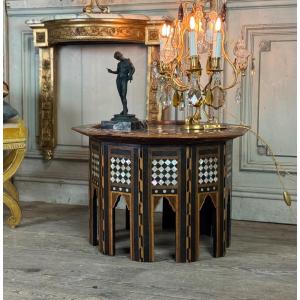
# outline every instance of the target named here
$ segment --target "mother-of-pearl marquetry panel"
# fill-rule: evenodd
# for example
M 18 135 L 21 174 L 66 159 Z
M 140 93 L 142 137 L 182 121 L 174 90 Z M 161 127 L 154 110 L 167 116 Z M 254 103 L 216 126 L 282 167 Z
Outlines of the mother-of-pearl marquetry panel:
M 244 82 L 243 97 L 243 102 L 241 103 L 242 117 L 243 122 L 248 124 L 262 136 L 267 141 L 271 144 L 273 153 L 277 156 L 282 166 L 292 172 L 296 170 L 296 56 L 296 28 L 295 24 L 270 24 L 268 25 L 250 25 L 244 27 L 247 44 L 255 59 L 255 72 L 253 76 L 250 75 L 250 69 Z M 270 152 L 261 141 L 253 135 L 249 134 L 244 137 L 240 154 L 241 170 L 271 171 L 275 170 L 273 162 L 270 158 Z
M 168 186 L 176 187 L 178 183 L 178 161 L 175 159 L 153 159 L 152 162 L 152 185 L 155 186 L 160 186 L 170 187 Z
M 199 161 L 199 166 L 198 181 L 200 185 L 212 184 L 216 184 L 218 181 L 218 158 L 216 157 L 201 157 Z
M 88 140 L 71 131 L 72 126 L 83 124 L 99 123 L 103 120 L 108 120 L 115 114 L 119 114 L 122 110 L 121 101 L 116 88 L 116 75 L 108 73 L 106 68 L 116 69 L 118 61 L 113 58 L 114 52 L 118 50 L 122 52 L 124 56 L 130 58 L 136 69 L 132 82 L 128 84 L 128 92 L 127 97 L 128 101 L 129 113 L 135 114 L 139 119 L 145 119 L 146 115 L 147 51 L 146 46 L 126 44 L 118 45 L 117 44 L 105 45 L 87 45 L 81 46 L 73 45 L 60 47 L 58 50 L 58 94 L 58 144 L 68 146 L 88 146 Z
M 121 184 L 130 186 L 131 182 L 131 161 L 129 158 L 123 157 L 111 157 L 110 162 L 110 180 L 112 184 Z

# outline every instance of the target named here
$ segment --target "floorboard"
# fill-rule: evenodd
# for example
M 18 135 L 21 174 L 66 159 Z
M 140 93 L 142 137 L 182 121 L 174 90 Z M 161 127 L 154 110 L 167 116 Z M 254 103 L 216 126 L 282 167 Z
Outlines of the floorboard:
M 129 258 L 129 232 L 125 230 L 125 211 L 117 210 L 116 216 L 117 224 L 117 249 L 115 257 L 104 256 L 97 251 L 97 247 L 90 246 L 87 239 L 88 234 L 87 230 L 88 218 L 87 207 L 32 202 L 34 203 L 22 203 L 23 211 L 23 222 L 17 229 L 11 229 L 4 225 L 4 300 L 67 299 L 82 299 L 86 300 L 103 299 L 129 299 L 146 300 L 151 299 L 175 300 L 179 299 L 228 300 L 236 299 L 283 300 L 296 299 L 296 226 L 234 221 L 232 227 L 232 244 L 225 258 L 214 259 L 210 253 L 210 238 L 201 239 L 199 262 L 187 264 L 178 264 L 174 262 L 175 246 L 175 232 L 161 232 L 161 215 L 156 213 L 155 246 L 155 263 L 144 263 L 132 262 Z

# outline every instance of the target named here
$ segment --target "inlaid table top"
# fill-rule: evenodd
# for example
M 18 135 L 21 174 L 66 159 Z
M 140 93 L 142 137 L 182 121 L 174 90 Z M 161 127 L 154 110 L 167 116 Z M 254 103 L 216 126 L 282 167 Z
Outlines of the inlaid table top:
M 147 129 L 132 131 L 122 131 L 101 129 L 99 124 L 93 124 L 91 125 L 84 125 L 72 128 L 75 131 L 87 136 L 92 137 L 99 138 L 103 140 L 117 140 L 130 142 L 149 143 L 163 142 L 167 143 L 174 142 L 180 142 L 187 143 L 194 142 L 212 141 L 229 140 L 244 135 L 248 130 L 247 126 L 237 125 L 225 125 L 225 129 L 211 130 L 188 130 L 183 127 L 183 125 L 173 125 L 175 124 L 163 125 L 153 124 L 149 125 Z

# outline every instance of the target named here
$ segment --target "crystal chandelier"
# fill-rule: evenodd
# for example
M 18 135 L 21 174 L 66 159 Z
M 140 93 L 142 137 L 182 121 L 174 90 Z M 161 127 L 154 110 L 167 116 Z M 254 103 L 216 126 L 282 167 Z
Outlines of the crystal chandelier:
M 157 97 L 161 105 L 165 108 L 172 104 L 175 108 L 190 110 L 185 121 L 185 127 L 188 129 L 210 129 L 223 128 L 214 114 L 225 104 L 225 94 L 227 90 L 233 88 L 238 82 L 239 76 L 244 76 L 248 65 L 248 59 L 250 55 L 246 47 L 242 36 L 237 42 L 233 50 L 235 57 L 234 61 L 230 60 L 229 56 L 225 49 L 226 36 L 225 32 L 226 22 L 226 2 L 224 2 L 221 9 L 217 10 L 214 1 L 196 0 L 192 3 L 189 1 L 182 1 L 179 6 L 177 19 L 172 22 L 166 23 L 162 27 L 160 35 L 160 62 L 153 65 L 153 74 L 157 81 L 158 88 Z M 223 81 L 222 75 L 223 67 L 227 62 L 233 71 L 233 78 L 231 83 L 225 87 L 222 83 Z M 207 2 L 209 2 L 209 9 L 207 10 Z M 205 67 L 201 66 L 204 60 Z

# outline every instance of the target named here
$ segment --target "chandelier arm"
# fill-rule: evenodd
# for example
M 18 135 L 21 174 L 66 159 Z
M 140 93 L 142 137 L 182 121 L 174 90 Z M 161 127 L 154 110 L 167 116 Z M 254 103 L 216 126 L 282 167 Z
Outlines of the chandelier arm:
M 210 78 L 204 89 L 205 92 L 207 92 L 208 85 L 209 86 L 210 86 L 212 82 L 213 77 L 214 76 L 210 75 Z
M 238 78 L 239 73 L 234 64 L 230 59 L 227 54 L 225 50 L 225 33 L 223 29 L 222 30 L 222 50 L 225 60 L 229 63 L 232 68 L 234 72 L 234 79 L 232 83 L 229 86 L 225 87 L 222 88 L 223 91 L 228 90 L 232 88 L 237 84 Z
M 207 112 L 206 111 L 206 107 L 207 109 L 208 105 L 204 103 L 203 106 L 203 110 L 207 119 L 209 118 L 209 116 Z
M 170 81 L 171 83 L 167 84 L 173 86 L 173 88 L 177 91 L 184 92 L 188 90 L 189 90 L 190 86 L 189 86 L 183 82 L 179 79 L 174 77 L 174 72 L 171 73 Z
M 101 1 L 100 3 L 101 0 L 95 0 L 97 6 L 100 10 L 104 8 L 102 7 L 109 7 L 106 5 L 101 4 Z
M 179 49 L 181 50 L 178 56 L 178 61 L 181 62 L 183 62 L 181 61 L 185 58 L 184 55 L 185 43 L 184 39 L 186 31 L 187 31 L 186 27 L 185 26 L 182 28 L 185 28 L 182 32 L 180 39 L 181 43 L 180 47 Z
M 89 3 L 84 6 L 83 11 L 84 12 L 92 12 L 92 10 L 94 5 L 93 1 L 94 3 L 94 0 L 90 0 Z
M 101 4 L 99 4 L 99 0 L 95 0 L 97 7 L 100 8 Z

